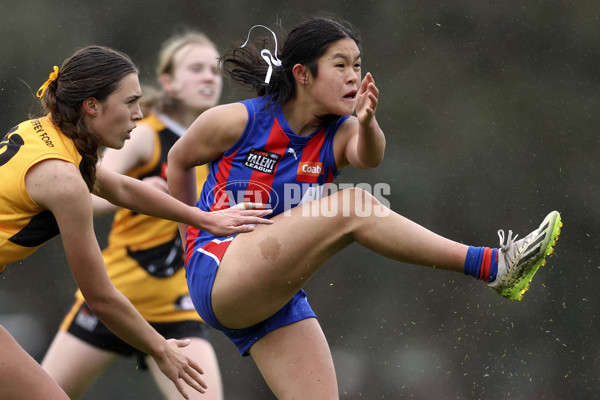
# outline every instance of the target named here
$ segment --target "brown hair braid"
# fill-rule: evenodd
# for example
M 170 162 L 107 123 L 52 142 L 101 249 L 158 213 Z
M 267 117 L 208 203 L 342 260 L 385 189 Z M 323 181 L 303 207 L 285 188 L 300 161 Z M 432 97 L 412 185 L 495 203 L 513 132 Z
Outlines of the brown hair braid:
M 79 50 L 65 61 L 59 71 L 57 79 L 50 83 L 42 98 L 42 103 L 47 112 L 50 112 L 53 123 L 68 137 L 72 140 L 83 159 L 80 168 L 84 180 L 91 192 L 95 186 L 96 166 L 100 153 L 100 144 L 98 139 L 88 131 L 83 122 L 82 115 L 82 106 L 85 99 L 92 97 L 100 101 L 104 100 L 117 89 L 120 81 L 123 77 L 131 73 L 138 73 L 138 69 L 133 62 L 127 55 L 104 46 L 89 46 Z

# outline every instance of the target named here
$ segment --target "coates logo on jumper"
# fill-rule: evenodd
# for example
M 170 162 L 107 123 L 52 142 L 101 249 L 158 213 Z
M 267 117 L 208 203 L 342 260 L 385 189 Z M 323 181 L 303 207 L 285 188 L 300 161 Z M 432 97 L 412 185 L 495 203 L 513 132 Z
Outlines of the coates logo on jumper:
M 323 174 L 323 162 L 300 162 L 297 171 L 297 175 L 314 176 L 318 176 Z
M 241 203 L 258 203 L 263 205 L 268 209 L 274 209 L 279 202 L 279 198 L 275 192 L 271 191 L 271 187 L 263 183 L 254 181 L 237 180 L 215 185 L 214 189 L 210 194 L 214 195 L 214 201 L 212 201 L 211 210 L 216 211 L 231 207 Z M 210 200 L 206 198 L 208 204 L 210 204 Z

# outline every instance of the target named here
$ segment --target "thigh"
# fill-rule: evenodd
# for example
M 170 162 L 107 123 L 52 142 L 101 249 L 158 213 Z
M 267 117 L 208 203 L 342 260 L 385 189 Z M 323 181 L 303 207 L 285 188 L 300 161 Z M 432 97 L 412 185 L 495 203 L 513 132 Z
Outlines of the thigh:
M 251 348 L 250 353 L 267 383 L 278 399 L 282 400 L 301 399 L 328 400 L 339 399 L 337 381 L 331 353 L 326 339 L 316 318 L 310 318 L 285 326 L 271 332 L 260 340 Z
M 1 326 L 0 327 L 0 366 L 0 398 L 4 400 L 25 400 L 36 399 L 59 400 L 69 400 L 66 393 L 51 378 L 33 358 L 23 350 L 13 337 Z
M 115 360 L 118 355 L 115 353 L 100 349 L 87 343 L 65 331 L 58 331 L 42 362 L 42 366 L 48 373 L 68 394 L 70 398 L 75 399 L 80 398 L 91 384 L 110 363 Z
M 328 197 L 295 208 L 274 218 L 275 223 L 271 225 L 258 225 L 253 232 L 241 234 L 234 239 L 221 260 L 212 288 L 211 298 L 214 314 L 224 326 L 237 329 L 247 327 L 267 318 L 282 307 L 305 285 L 324 263 L 329 258 L 351 243 L 353 239 L 351 233 L 352 218 L 345 218 L 342 214 L 325 217 L 311 211 L 314 206 L 318 208 L 325 204 L 337 202 L 339 196 L 335 194 Z
M 198 363 L 204 371 L 204 375 L 202 376 L 208 387 L 205 394 L 200 393 L 186 385 L 186 390 L 191 400 L 223 400 L 223 391 L 218 361 L 213 347 L 208 340 L 196 337 L 192 337 L 188 346 L 179 349 L 180 352 Z M 181 399 L 181 395 L 173 383 L 160 370 L 153 359 L 146 355 L 146 363 L 156 383 L 164 397 L 168 400 Z

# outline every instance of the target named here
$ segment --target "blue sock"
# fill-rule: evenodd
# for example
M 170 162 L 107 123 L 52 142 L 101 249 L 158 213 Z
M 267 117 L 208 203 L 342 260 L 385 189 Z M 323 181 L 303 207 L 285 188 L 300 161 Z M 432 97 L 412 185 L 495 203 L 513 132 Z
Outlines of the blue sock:
M 490 267 L 489 282 L 493 282 L 496 279 L 498 270 L 498 266 L 497 257 L 498 249 L 494 247 L 492 254 L 491 266 Z
M 479 279 L 480 272 L 483 256 L 484 251 L 484 247 L 476 247 L 470 246 L 467 253 L 464 266 L 464 274 L 472 276 Z
M 485 247 L 476 247 L 470 246 L 467 253 L 464 266 L 464 274 L 472 276 L 477 279 L 481 279 L 487 282 L 493 282 L 496 278 L 498 270 L 498 266 L 497 257 L 498 249 L 492 249 Z M 483 276 L 481 270 L 484 265 L 486 266 L 483 272 Z M 489 271 L 487 270 L 489 265 Z

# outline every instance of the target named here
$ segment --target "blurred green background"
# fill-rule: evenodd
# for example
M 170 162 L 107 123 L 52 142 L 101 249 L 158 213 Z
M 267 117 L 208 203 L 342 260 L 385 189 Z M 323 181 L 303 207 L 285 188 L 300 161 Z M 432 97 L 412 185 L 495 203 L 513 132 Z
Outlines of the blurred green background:
M 205 1 L 106 0 L 99 2 L 0 0 L 0 131 L 6 131 L 38 110 L 34 94 L 53 69 L 78 48 L 91 44 L 108 45 L 130 54 L 140 67 L 142 84 L 154 84 L 157 52 L 164 38 L 187 27 L 205 31 L 223 51 L 233 42 L 243 43 L 252 24 L 274 25 L 278 20 L 289 30 L 303 18 L 325 11 L 351 21 L 361 30 L 363 42 L 363 72 L 372 71 L 381 93 L 377 117 L 388 138 L 385 161 L 374 171 L 344 171 L 338 182 L 392 185 L 388 200 L 395 211 L 443 235 L 468 244 L 497 246 L 499 227 L 525 236 L 553 209 L 561 211 L 565 225 L 555 253 L 536 277 L 523 302 L 508 302 L 472 279 L 462 275 L 392 262 L 354 245 L 331 260 L 305 288 L 333 351 L 342 399 L 600 399 L 599 283 L 600 187 L 598 183 L 599 124 L 600 4 L 595 0 L 567 1 L 450 1 L 416 0 L 393 1 L 323 0 L 315 3 L 273 0 Z M 42 357 L 72 299 L 75 288 L 59 240 L 54 240 L 24 262 L 10 265 L 0 277 L 0 321 L 37 360 Z M 227 399 L 273 399 L 250 358 L 242 358 L 221 334 L 213 330 L 212 337 L 221 365 Z M 121 360 L 95 383 L 84 399 L 161 399 L 148 374 L 136 370 L 134 360 Z M 223 103 L 251 96 L 226 81 Z M 105 243 L 110 218 L 98 218 L 96 230 L 100 243 Z

